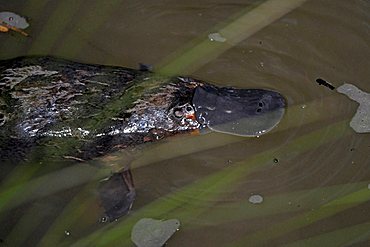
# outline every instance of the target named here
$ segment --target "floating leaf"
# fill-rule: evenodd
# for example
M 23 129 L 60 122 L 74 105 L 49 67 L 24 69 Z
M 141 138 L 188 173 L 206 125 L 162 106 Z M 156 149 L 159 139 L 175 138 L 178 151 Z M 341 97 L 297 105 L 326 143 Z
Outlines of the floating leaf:
M 176 219 L 172 219 L 164 221 L 147 218 L 143 218 L 137 222 L 134 226 L 132 230 L 131 237 L 132 241 L 139 247 L 159 247 L 163 246 L 170 237 L 178 230 L 180 226 L 180 222 Z

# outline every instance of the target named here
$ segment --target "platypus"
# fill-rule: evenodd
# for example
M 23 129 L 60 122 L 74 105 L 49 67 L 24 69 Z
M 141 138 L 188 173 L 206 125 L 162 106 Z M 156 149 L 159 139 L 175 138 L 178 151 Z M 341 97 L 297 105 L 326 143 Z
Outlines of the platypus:
M 208 129 L 220 132 L 244 136 L 258 136 L 266 133 L 277 125 L 283 116 L 286 105 L 284 97 L 277 91 L 266 89 L 241 89 L 229 87 L 219 87 L 203 81 L 188 77 L 165 77 L 149 71 L 112 66 L 79 63 L 58 58 L 36 56 L 38 57 L 20 57 L 0 62 L 0 162 L 16 163 L 28 161 L 35 156 L 33 151 L 42 148 L 44 157 L 54 159 L 68 156 L 73 157 L 82 162 L 122 149 L 135 146 L 147 142 L 153 142 L 172 135 Z M 111 220 L 115 219 L 127 213 L 135 197 L 135 192 L 130 171 L 126 169 L 112 175 L 102 186 L 101 196 L 107 217 Z M 57 151 L 47 152 L 50 142 L 60 147 Z M 116 186 L 122 187 L 117 193 Z

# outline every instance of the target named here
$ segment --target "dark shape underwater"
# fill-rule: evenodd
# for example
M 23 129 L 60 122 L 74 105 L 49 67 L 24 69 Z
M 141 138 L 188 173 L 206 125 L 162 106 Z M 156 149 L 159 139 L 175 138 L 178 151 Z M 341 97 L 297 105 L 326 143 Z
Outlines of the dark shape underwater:
M 81 161 L 88 160 L 147 142 L 156 141 L 169 136 L 208 128 L 214 131 L 243 136 L 258 136 L 272 130 L 282 119 L 286 105 L 284 97 L 278 92 L 262 89 L 243 89 L 218 87 L 202 81 L 186 77 L 164 77 L 146 70 L 142 71 L 114 66 L 84 64 L 51 57 L 20 57 L 15 59 L 0 61 L 0 162 L 15 164 L 37 160 L 54 161 L 69 156 Z M 102 204 L 109 219 L 113 220 L 127 213 L 131 207 L 135 194 L 131 173 L 125 169 L 103 182 L 99 190 Z

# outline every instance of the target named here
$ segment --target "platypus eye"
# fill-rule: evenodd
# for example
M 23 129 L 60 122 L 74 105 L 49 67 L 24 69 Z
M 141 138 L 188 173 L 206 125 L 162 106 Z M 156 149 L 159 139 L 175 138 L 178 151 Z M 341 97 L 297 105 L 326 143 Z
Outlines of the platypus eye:
M 186 113 L 189 114 L 193 114 L 194 113 L 194 109 L 191 105 L 187 105 L 185 108 Z
M 187 103 L 183 105 L 179 105 L 174 108 L 173 109 L 172 113 L 176 118 L 181 119 L 185 117 L 187 118 L 189 115 L 193 115 L 195 112 L 193 106 L 188 103 Z

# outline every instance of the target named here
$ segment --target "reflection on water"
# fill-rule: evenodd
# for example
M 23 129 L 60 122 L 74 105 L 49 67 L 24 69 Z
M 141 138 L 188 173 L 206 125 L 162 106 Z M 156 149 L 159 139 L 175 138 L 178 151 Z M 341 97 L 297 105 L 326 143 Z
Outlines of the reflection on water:
M 264 88 L 279 91 L 286 97 L 288 106 L 285 116 L 274 131 L 258 138 L 246 138 L 215 133 L 198 136 L 182 136 L 139 147 L 131 154 L 119 153 L 114 162 L 107 158 L 93 162 L 120 165 L 131 162 L 137 195 L 132 213 L 113 223 L 101 223 L 102 210 L 96 195 L 97 182 L 110 173 L 111 168 L 65 161 L 46 160 L 41 163 L 14 167 L 1 164 L 0 211 L 0 245 L 9 246 L 54 246 L 58 244 L 94 246 L 132 246 L 130 235 L 133 225 L 143 217 L 180 220 L 181 228 L 168 242 L 168 246 L 277 246 L 281 245 L 296 246 L 369 246 L 370 172 L 370 134 L 357 134 L 348 126 L 359 105 L 333 90 L 317 85 L 316 78 L 324 78 L 336 87 L 346 83 L 350 83 L 370 93 L 368 70 L 370 63 L 369 2 L 360 0 L 348 1 L 299 1 L 303 4 L 282 17 L 271 18 L 273 11 L 255 12 L 254 20 L 267 21 L 248 26 L 257 28 L 249 35 L 235 32 L 247 27 L 230 29 L 240 40 L 231 43 L 228 35 L 220 31 L 245 15 L 267 1 L 168 1 L 145 2 L 141 1 L 93 1 L 71 0 L 62 1 L 30 0 L 23 3 L 16 1 L 0 1 L 0 10 L 16 12 L 29 18 L 31 38 L 0 32 L 0 59 L 24 55 L 48 54 L 85 62 L 136 67 L 139 62 L 153 64 L 155 68 L 172 63 L 171 73 L 181 69 L 195 77 L 220 85 L 244 88 Z M 208 40 L 208 34 L 219 32 L 227 41 L 218 43 Z M 199 48 L 208 49 L 203 57 L 190 55 L 205 40 L 210 43 Z M 178 67 L 175 62 L 184 56 L 190 67 Z M 263 198 L 263 202 L 254 204 L 248 201 L 258 195 Z

